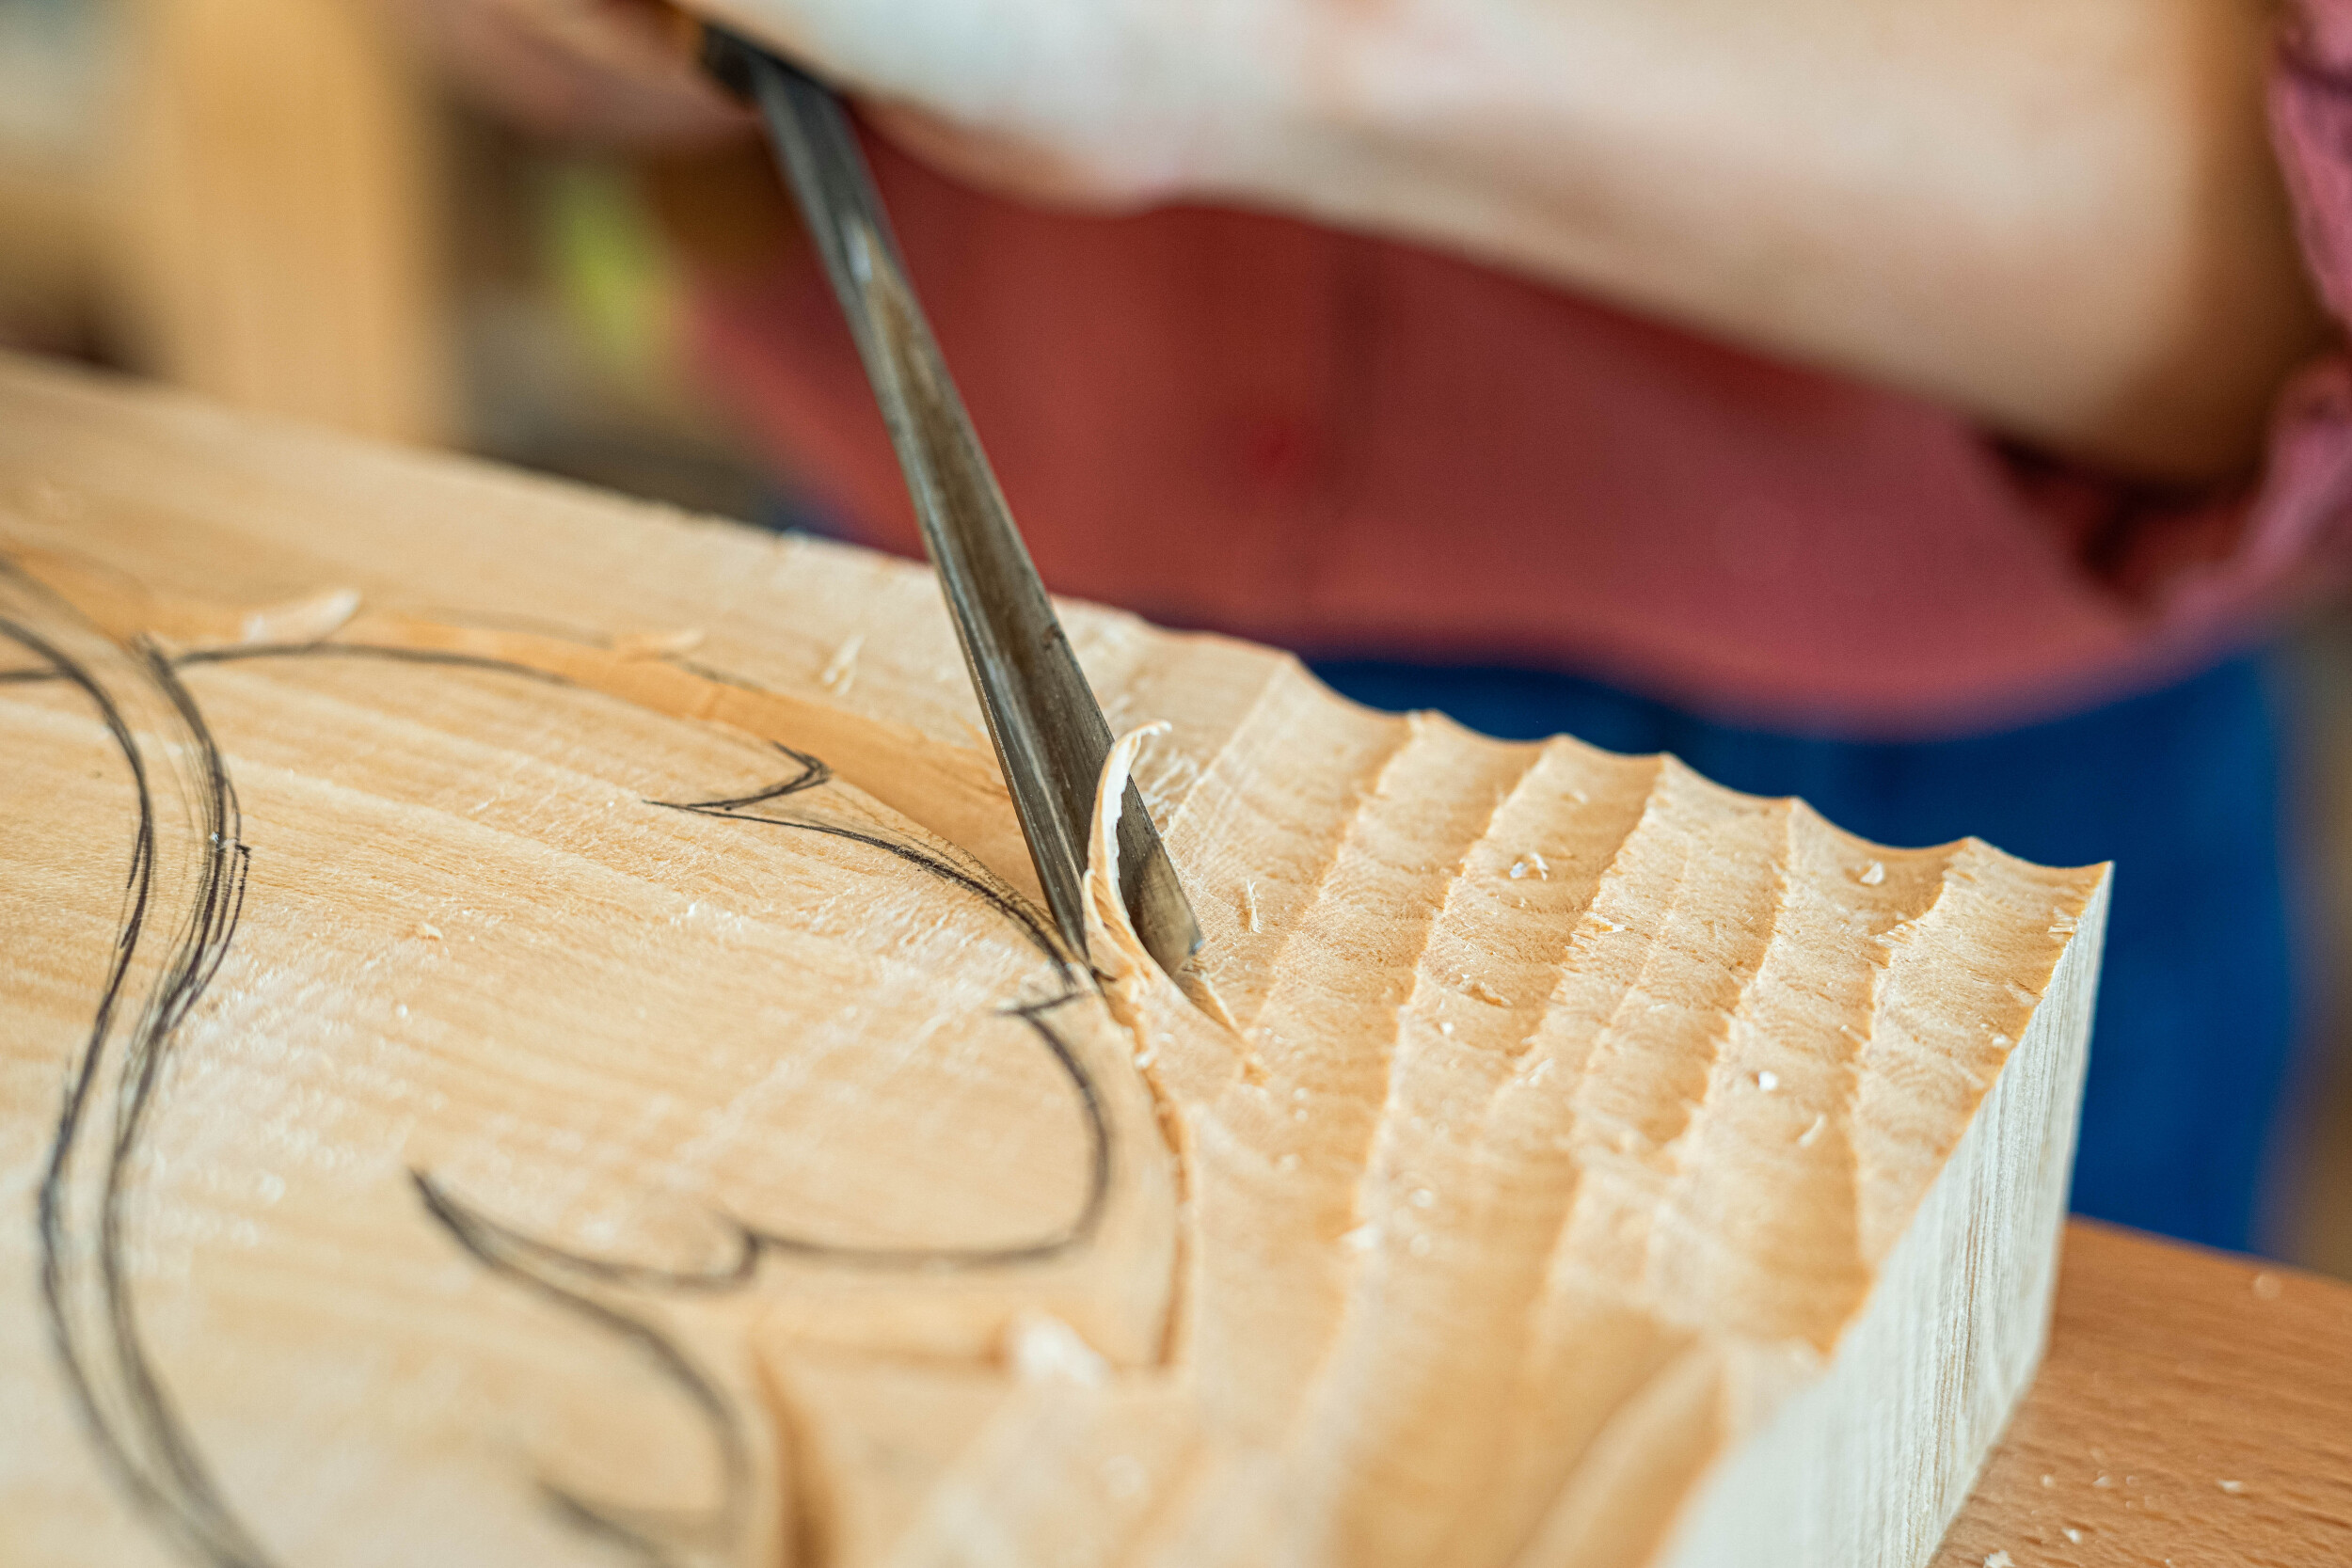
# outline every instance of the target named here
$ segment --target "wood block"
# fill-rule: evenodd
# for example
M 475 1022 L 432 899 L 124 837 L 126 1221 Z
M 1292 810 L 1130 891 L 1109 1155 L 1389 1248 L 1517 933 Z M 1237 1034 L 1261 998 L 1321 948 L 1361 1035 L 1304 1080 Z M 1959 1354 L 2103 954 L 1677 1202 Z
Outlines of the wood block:
M 1924 1564 L 2035 1369 L 2046 1323 L 2107 885 L 2105 871 L 2040 869 L 1975 842 L 1897 851 L 1845 835 L 1799 803 L 1736 795 L 1668 759 L 1488 740 L 1435 717 L 1385 717 L 1337 700 L 1282 655 L 1072 605 L 1069 629 L 1109 713 L 1123 742 L 1209 936 L 1186 990 L 1151 966 L 1097 877 L 1089 953 L 1064 954 L 1043 918 L 934 587 L 917 568 L 15 364 L 0 369 L 0 721 L 8 932 L 0 983 L 0 1381 L 31 1393 L 0 1417 L 0 1559 L 75 1563 L 612 1560 L 866 1564 Z

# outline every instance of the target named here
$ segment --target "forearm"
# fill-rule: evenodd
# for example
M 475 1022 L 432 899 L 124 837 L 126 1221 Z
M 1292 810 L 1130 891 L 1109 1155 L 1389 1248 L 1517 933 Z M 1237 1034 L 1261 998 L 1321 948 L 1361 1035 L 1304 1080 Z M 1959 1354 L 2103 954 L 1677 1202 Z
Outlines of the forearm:
M 2251 463 L 2276 387 L 2326 332 L 2297 256 L 2262 111 L 2270 0 L 680 0 L 789 51 L 861 97 L 887 130 L 973 178 L 1035 195 L 1129 203 L 1188 198 L 1245 202 L 1445 245 L 1783 356 L 1917 391 L 2039 443 L 2148 474 L 2188 479 L 2223 475 Z M 602 43 L 569 48 L 580 62 L 660 92 L 587 94 L 604 120 L 711 132 L 738 123 L 685 79 L 683 61 L 618 24 L 653 0 L 403 0 L 412 10 L 515 20 L 550 48 L 595 19 Z
M 1772 352 L 1925 393 L 2024 437 L 2133 470 L 2180 479 L 2222 475 L 2251 461 L 2274 388 L 2324 331 L 2302 275 L 2265 130 L 2261 92 L 2271 23 L 2262 0 L 694 0 L 782 44 L 864 95 L 901 135 L 980 178 L 1070 198 L 1232 199 L 1423 240 L 1538 275 Z
M 1449 245 L 1771 351 L 1919 390 L 2028 438 L 2139 471 L 2187 478 L 2224 472 L 2252 457 L 2272 390 L 2323 331 L 2297 257 L 2260 106 L 2269 20 L 2248 0 L 1409 0 L 1402 6 L 1323 8 L 1331 35 L 1311 50 L 1286 130 L 1203 172 L 1242 198 Z

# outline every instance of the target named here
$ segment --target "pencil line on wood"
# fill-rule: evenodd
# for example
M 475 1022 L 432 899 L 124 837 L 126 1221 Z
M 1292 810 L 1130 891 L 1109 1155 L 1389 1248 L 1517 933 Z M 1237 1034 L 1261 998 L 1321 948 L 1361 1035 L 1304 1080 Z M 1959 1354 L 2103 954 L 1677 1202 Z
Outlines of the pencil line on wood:
M 31 624 L 0 616 L 0 632 L 89 700 L 132 781 L 137 803 L 123 905 L 109 965 L 79 1057 L 71 1070 L 36 1201 L 44 1315 L 67 1386 L 104 1462 L 147 1517 L 188 1555 L 215 1568 L 261 1568 L 269 1560 L 224 1499 L 159 1379 L 144 1344 L 124 1269 L 130 1176 L 177 1031 L 219 969 L 241 913 L 250 850 L 241 842 L 235 792 L 199 709 L 157 648 L 144 643 L 128 652 L 131 673 L 165 708 L 200 767 L 179 782 L 194 808 L 199 867 L 188 908 L 170 911 L 159 904 L 155 879 L 159 825 L 154 781 L 121 699 L 93 670 Z M 78 1159 L 90 1140 L 90 1117 L 114 1066 L 113 1117 L 99 1170 L 95 1231 L 74 1202 Z M 151 987 L 119 1049 L 112 1049 L 130 975 L 161 913 L 179 916 Z M 167 749 L 164 766 L 177 773 L 179 760 Z M 25 579 L 10 569 L 7 580 L 19 588 Z
M 113 958 L 83 1053 L 70 1081 L 40 1195 L 43 1273 L 52 1333 L 76 1400 L 109 1467 L 153 1522 L 188 1555 L 215 1568 L 267 1568 L 270 1560 L 225 1502 L 141 1344 L 123 1259 L 129 1240 L 128 1170 L 156 1110 L 172 1037 L 219 971 L 241 914 L 250 851 L 239 836 L 234 787 L 201 711 L 177 670 L 268 658 L 357 657 L 513 674 L 577 689 L 564 676 L 485 656 L 322 641 L 168 651 L 143 638 L 121 654 L 192 743 L 195 828 L 210 854 L 160 974 L 124 1049 L 108 1052 L 134 960 L 154 927 L 158 815 L 147 757 L 119 700 L 92 671 L 27 625 L 0 618 L 0 632 L 41 662 L 0 673 L 8 682 L 66 681 L 93 703 L 137 790 L 138 817 Z M 778 744 L 799 771 L 750 796 L 645 803 L 718 818 L 822 833 L 869 846 L 978 898 L 1054 964 L 1060 989 L 1047 999 L 1006 1006 L 1044 1046 L 1077 1096 L 1089 1140 L 1088 1192 L 1070 1223 L 1031 1242 L 984 1248 L 853 1248 L 727 1222 L 738 1238 L 738 1256 L 724 1268 L 694 1274 L 582 1257 L 524 1234 L 465 1204 L 422 1169 L 409 1172 L 429 1217 L 493 1275 L 525 1286 L 636 1350 L 695 1405 L 711 1429 L 723 1471 L 721 1501 L 705 1514 L 673 1517 L 612 1509 L 542 1479 L 541 1496 L 569 1525 L 666 1565 L 676 1543 L 732 1541 L 749 1510 L 750 1448 L 723 1391 L 650 1322 L 564 1281 L 564 1274 L 606 1286 L 663 1290 L 729 1289 L 748 1284 L 771 1251 L 856 1268 L 966 1269 L 1010 1266 L 1052 1259 L 1091 1240 L 1108 1203 L 1115 1137 L 1099 1084 L 1049 1015 L 1094 993 L 1091 979 L 1023 901 L 922 847 L 887 834 L 815 817 L 753 811 L 833 782 L 823 760 Z M 103 1175 L 97 1237 L 81 1237 L 71 1211 L 72 1174 L 105 1067 L 119 1055 L 120 1086 Z M 82 1321 L 67 1259 L 94 1252 L 104 1341 L 94 1344 Z

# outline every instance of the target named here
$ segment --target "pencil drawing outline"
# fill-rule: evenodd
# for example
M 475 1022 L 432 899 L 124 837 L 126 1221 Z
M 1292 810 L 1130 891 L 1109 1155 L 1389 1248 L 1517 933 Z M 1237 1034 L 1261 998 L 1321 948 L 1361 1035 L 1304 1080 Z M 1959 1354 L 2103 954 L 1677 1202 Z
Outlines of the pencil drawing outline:
M 35 661 L 0 670 L 0 683 L 65 682 L 93 705 L 137 797 L 137 818 L 113 954 L 91 1026 L 72 1062 L 37 1204 L 44 1300 L 51 1338 L 73 1402 L 104 1465 L 147 1520 L 185 1555 L 213 1568 L 267 1568 L 273 1560 L 224 1497 L 147 1353 L 121 1259 L 131 1211 L 128 1173 L 152 1115 L 180 1028 L 226 960 L 242 909 L 251 854 L 226 760 L 182 671 L 247 659 L 354 656 L 516 675 L 594 693 L 560 673 L 475 654 L 327 641 L 173 649 L 144 634 L 120 642 L 88 623 L 70 602 L 0 555 L 0 584 L 36 607 L 30 614 L 0 613 L 0 633 Z M 565 1522 L 659 1565 L 676 1561 L 673 1548 L 733 1538 L 748 1517 L 751 1450 L 725 1391 L 655 1323 L 596 1293 L 610 1290 L 705 1291 L 749 1287 L 764 1256 L 791 1256 L 842 1268 L 951 1272 L 1014 1267 L 1060 1258 L 1094 1238 L 1110 1199 L 1116 1136 L 1102 1086 L 1051 1015 L 1099 992 L 1092 971 L 1066 952 L 1042 916 L 1017 895 L 960 866 L 915 840 L 777 804 L 832 782 L 822 760 L 776 743 L 800 770 L 778 784 L 746 796 L 696 800 L 641 800 L 650 806 L 723 820 L 828 834 L 882 851 L 979 900 L 1050 961 L 1057 984 L 1049 995 L 999 1008 L 1029 1030 L 1077 1096 L 1089 1142 L 1087 1194 L 1069 1222 L 1030 1241 L 984 1247 L 857 1247 L 762 1229 L 713 1212 L 736 1235 L 737 1256 L 727 1268 L 692 1275 L 587 1256 L 530 1236 L 468 1203 L 423 1167 L 406 1172 L 423 1213 L 462 1251 L 492 1275 L 549 1300 L 648 1360 L 707 1420 L 723 1471 L 720 1502 L 701 1516 L 608 1508 L 541 1477 L 539 1493 Z M 156 922 L 157 804 L 153 760 L 106 680 L 33 624 L 60 614 L 75 635 L 121 660 L 180 735 L 160 760 L 196 807 L 202 849 L 195 894 L 127 1043 L 113 1045 L 127 984 Z M 87 1142 L 85 1120 L 110 1065 L 125 1088 L 107 1154 L 95 1253 L 104 1336 L 95 1342 L 71 1303 L 70 1260 L 91 1250 L 69 1213 L 71 1176 Z M 119 1382 L 119 1400 L 96 1386 L 99 1374 Z M 197 762 L 190 778 L 177 779 L 184 754 Z

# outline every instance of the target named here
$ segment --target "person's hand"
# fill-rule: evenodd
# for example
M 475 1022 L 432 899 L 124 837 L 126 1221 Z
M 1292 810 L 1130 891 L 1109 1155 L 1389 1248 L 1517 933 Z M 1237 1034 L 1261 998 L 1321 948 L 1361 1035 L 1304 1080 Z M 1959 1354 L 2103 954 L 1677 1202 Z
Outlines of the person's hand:
M 686 0 L 692 8 L 798 61 L 857 99 L 863 117 L 921 158 L 984 187 L 1062 204 L 1129 207 L 1194 196 L 1248 195 L 1275 182 L 1259 166 L 1294 145 L 1299 90 L 1311 60 L 1327 70 L 1327 0 Z
M 691 22 L 658 0 L 385 0 L 394 14 L 470 93 L 534 133 L 571 139 L 675 146 L 712 142 L 749 133 L 751 116 L 704 77 L 695 62 Z
M 1236 185 L 1239 158 L 1272 147 L 1283 61 L 1303 58 L 1302 0 L 1266 0 L 1257 5 L 1174 0 L 1003 0 L 981 5 L 896 0 L 681 0 L 683 10 L 656 0 L 380 0 L 469 93 L 534 134 L 569 139 L 672 146 L 742 135 L 753 119 L 700 72 L 691 42 L 695 12 L 786 55 L 857 98 L 864 118 L 921 158 L 985 187 L 1071 205 L 1128 206 Z

